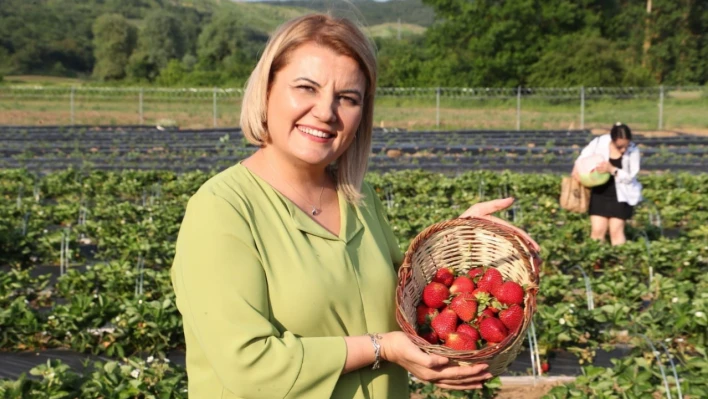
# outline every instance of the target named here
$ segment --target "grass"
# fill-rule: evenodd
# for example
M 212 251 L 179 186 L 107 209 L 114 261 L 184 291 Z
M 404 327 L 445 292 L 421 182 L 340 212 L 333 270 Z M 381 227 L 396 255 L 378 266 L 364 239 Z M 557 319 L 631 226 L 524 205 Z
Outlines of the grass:
M 291 19 L 305 14 L 312 11 L 305 8 L 281 6 L 277 6 L 263 3 L 245 2 L 225 2 L 221 3 L 229 7 L 236 8 L 243 21 L 247 26 L 267 34 L 271 33 L 280 25 L 284 22 Z
M 472 129 L 517 129 L 517 110 L 516 100 L 459 99 L 441 99 L 439 117 L 441 130 Z M 586 101 L 583 128 L 607 128 L 617 121 L 622 121 L 637 130 L 658 130 L 658 102 L 646 99 L 634 99 L 620 100 L 604 99 Z M 397 127 L 412 130 L 435 129 L 437 116 L 435 98 L 417 98 L 379 97 L 376 106 L 375 118 L 377 126 L 389 128 Z M 576 102 L 552 103 L 546 99 L 522 99 L 520 121 L 521 129 L 577 129 L 581 127 L 580 103 Z M 688 132 L 708 132 L 708 114 L 704 110 L 708 108 L 708 99 L 704 98 L 688 100 L 679 98 L 667 97 L 664 103 L 663 130 L 674 130 Z
M 4 80 L 3 83 L 10 85 L 28 85 L 51 86 L 79 86 L 86 82 L 77 78 L 59 77 L 53 76 L 31 75 L 11 75 L 9 76 L 4 76 Z
M 375 37 L 390 38 L 397 37 L 398 33 L 399 25 L 398 23 L 385 23 L 365 28 L 367 34 L 371 37 Z M 421 35 L 425 32 L 426 28 L 418 25 L 400 23 L 401 36 L 404 37 L 417 35 Z
M 516 100 L 447 98 L 441 98 L 439 115 L 440 125 L 436 123 L 437 115 L 435 97 L 408 97 L 378 96 L 375 108 L 375 126 L 411 130 L 503 129 L 515 130 L 517 126 Z M 210 93 L 200 95 L 169 93 L 146 94 L 143 103 L 143 120 L 140 119 L 138 97 L 135 93 L 95 96 L 77 93 L 74 102 L 74 124 L 154 124 L 161 119 L 172 119 L 182 128 L 213 128 L 213 99 Z M 11 93 L 0 88 L 0 124 L 23 125 L 59 125 L 71 123 L 71 106 L 67 90 L 47 91 L 43 96 Z M 650 99 L 586 100 L 584 127 L 606 129 L 617 121 L 623 121 L 635 130 L 658 130 L 658 102 Z M 521 106 L 521 129 L 577 129 L 581 127 L 579 101 L 554 102 L 542 99 L 523 98 Z M 708 133 L 708 97 L 667 96 L 664 103 L 663 129 L 693 133 Z M 241 98 L 236 94 L 217 98 L 217 127 L 238 126 Z

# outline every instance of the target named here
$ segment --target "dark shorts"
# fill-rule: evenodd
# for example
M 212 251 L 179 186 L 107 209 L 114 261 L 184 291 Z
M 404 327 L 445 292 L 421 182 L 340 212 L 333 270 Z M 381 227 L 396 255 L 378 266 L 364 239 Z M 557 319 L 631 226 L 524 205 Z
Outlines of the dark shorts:
M 600 186 L 592 188 L 589 209 L 589 214 L 599 216 L 610 218 L 616 218 L 624 220 L 632 219 L 634 211 L 634 207 L 624 202 L 618 202 L 614 179 L 610 178 L 608 182 Z

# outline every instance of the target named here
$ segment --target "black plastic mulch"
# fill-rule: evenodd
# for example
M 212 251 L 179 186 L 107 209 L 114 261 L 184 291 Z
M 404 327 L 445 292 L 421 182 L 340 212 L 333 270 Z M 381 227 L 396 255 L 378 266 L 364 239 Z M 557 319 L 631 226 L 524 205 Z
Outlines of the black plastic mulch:
M 44 364 L 49 360 L 59 360 L 68 365 L 75 371 L 80 373 L 85 370 L 84 361 L 105 361 L 117 360 L 109 357 L 78 353 L 70 350 L 56 349 L 50 349 L 39 352 L 0 352 L 0 379 L 7 379 L 14 380 L 24 373 L 31 378 L 37 378 L 29 375 L 29 371 L 34 367 Z M 548 375 L 553 376 L 576 376 L 581 374 L 581 367 L 578 363 L 578 359 L 573 354 L 563 351 L 552 352 L 549 358 L 550 369 Z M 531 360 L 529 351 L 522 351 L 511 365 L 504 375 L 514 376 L 531 374 Z M 593 365 L 603 367 L 612 367 L 611 359 L 625 357 L 630 351 L 631 347 L 618 347 L 609 353 L 600 349 L 596 350 L 597 354 Z M 185 353 L 181 351 L 173 351 L 168 354 L 168 358 L 172 364 L 185 367 Z M 90 362 L 86 366 L 91 367 Z

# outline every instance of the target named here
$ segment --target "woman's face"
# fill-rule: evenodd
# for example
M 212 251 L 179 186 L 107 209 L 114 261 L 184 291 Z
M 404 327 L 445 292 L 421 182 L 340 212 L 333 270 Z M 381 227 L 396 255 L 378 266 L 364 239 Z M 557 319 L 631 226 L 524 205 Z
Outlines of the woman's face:
M 339 54 L 326 47 L 319 46 L 313 43 L 305 43 L 291 53 L 286 66 L 277 72 L 271 85 L 267 102 L 267 127 L 270 138 L 268 145 L 295 163 L 304 167 L 311 166 L 324 167 L 336 160 L 348 147 L 354 139 L 362 117 L 366 80 L 357 63 L 354 59 Z
M 628 139 L 623 138 L 619 138 L 617 139 L 612 142 L 617 151 L 621 153 L 619 154 L 623 154 L 626 152 L 630 142 Z

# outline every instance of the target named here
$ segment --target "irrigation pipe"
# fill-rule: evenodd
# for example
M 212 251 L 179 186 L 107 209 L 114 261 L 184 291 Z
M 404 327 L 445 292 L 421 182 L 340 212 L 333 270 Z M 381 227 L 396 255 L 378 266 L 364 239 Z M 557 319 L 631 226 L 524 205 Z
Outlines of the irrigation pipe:
M 568 270 L 578 269 L 582 274 L 584 279 L 586 291 L 586 295 L 587 303 L 588 310 L 594 310 L 594 297 L 589 276 L 585 272 L 580 266 L 576 264 Z
M 662 343 L 664 342 L 658 341 L 661 346 L 669 361 L 672 368 L 672 372 L 676 381 L 677 391 L 679 399 L 683 399 L 682 393 L 679 381 L 679 379 L 676 367 L 672 357 L 668 351 L 667 347 Z
M 645 340 L 649 345 L 655 357 L 660 368 L 660 370 L 664 384 L 665 389 L 668 399 L 672 399 L 669 386 L 668 379 L 667 379 L 664 367 L 659 356 L 659 352 L 658 351 L 651 341 L 646 335 L 642 334 L 636 334 L 636 336 L 639 336 L 645 339 Z

